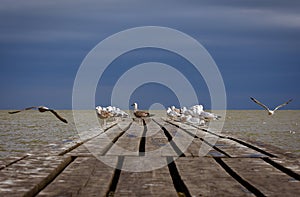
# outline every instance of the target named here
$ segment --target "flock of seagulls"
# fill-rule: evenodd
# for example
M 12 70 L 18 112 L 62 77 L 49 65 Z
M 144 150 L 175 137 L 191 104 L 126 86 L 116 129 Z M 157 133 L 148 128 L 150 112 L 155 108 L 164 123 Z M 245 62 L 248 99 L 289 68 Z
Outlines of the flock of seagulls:
M 105 119 L 113 117 L 114 118 L 118 117 L 125 118 L 129 117 L 129 115 L 125 112 L 121 110 L 121 109 L 114 106 L 109 106 L 105 107 L 97 106 L 96 109 L 97 114 L 100 119 Z
M 217 120 L 221 118 L 221 117 L 215 114 L 208 112 L 204 111 L 202 105 L 195 105 L 189 108 L 183 107 L 179 109 L 174 106 L 168 107 L 166 111 L 167 116 L 171 119 L 183 122 L 187 122 L 193 124 L 203 125 L 207 122 L 211 120 Z M 109 118 L 128 118 L 129 114 L 117 107 L 113 106 L 101 107 L 103 106 L 98 106 L 95 108 L 97 114 L 100 119 L 105 120 Z M 37 109 L 40 113 L 46 112 L 50 112 L 54 115 L 61 121 L 68 124 L 68 121 L 57 113 L 56 111 L 50 108 L 43 106 L 34 106 L 19 110 L 7 112 L 10 114 L 13 114 L 28 110 Z M 133 106 L 133 113 L 136 118 L 144 118 L 153 116 L 149 112 L 138 109 L 138 103 L 134 103 L 130 106 Z M 269 115 L 273 115 L 275 111 L 281 108 L 290 103 L 293 100 L 291 99 L 284 103 L 278 106 L 274 110 L 270 110 L 267 106 L 260 102 L 256 98 L 250 97 L 251 100 L 262 107 L 267 110 Z
M 221 118 L 221 116 L 208 112 L 204 111 L 202 105 L 195 105 L 187 109 L 186 107 L 181 107 L 183 108 L 179 109 L 174 106 L 168 107 L 167 110 L 167 115 L 170 119 L 182 122 L 187 122 L 193 124 L 203 125 L 207 122 L 211 120 L 217 120 Z
M 127 118 L 130 116 L 126 112 L 117 107 L 113 106 L 109 106 L 105 107 L 97 106 L 96 108 L 96 112 L 99 118 L 103 120 L 104 121 L 103 124 L 106 124 L 105 120 L 109 118 L 117 118 L 115 117 L 123 118 Z M 134 107 L 133 111 L 133 115 L 137 118 L 144 118 L 152 116 L 149 112 L 140 110 L 138 110 L 138 104 L 136 103 L 132 103 L 134 104 L 130 105 Z
M 102 121 L 103 119 L 103 125 L 106 124 L 106 119 L 111 118 L 126 118 L 130 116 L 125 112 L 120 109 L 120 108 L 113 106 L 101 107 L 103 106 L 97 106 L 96 108 L 96 112 L 98 116 Z

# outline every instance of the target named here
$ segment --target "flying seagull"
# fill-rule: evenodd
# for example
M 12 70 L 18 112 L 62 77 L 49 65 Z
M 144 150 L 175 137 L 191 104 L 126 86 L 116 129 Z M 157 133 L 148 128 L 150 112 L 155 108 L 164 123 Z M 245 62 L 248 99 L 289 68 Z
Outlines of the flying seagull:
M 65 123 L 68 123 L 67 120 L 63 118 L 60 115 L 59 116 L 57 112 L 52 109 L 47 108 L 49 107 L 41 106 L 32 106 L 34 107 L 30 107 L 23 109 L 15 111 L 8 112 L 9 114 L 13 114 L 21 112 L 26 110 L 37 109 L 38 109 L 38 111 L 43 113 L 44 112 L 49 111 L 53 114 L 60 120 Z
M 284 103 L 278 106 L 273 110 L 271 110 L 265 105 L 260 102 L 254 98 L 252 97 L 249 98 L 256 103 L 261 106 L 265 109 L 267 110 L 269 115 L 273 115 L 275 111 L 291 102 L 293 100 L 291 99 Z

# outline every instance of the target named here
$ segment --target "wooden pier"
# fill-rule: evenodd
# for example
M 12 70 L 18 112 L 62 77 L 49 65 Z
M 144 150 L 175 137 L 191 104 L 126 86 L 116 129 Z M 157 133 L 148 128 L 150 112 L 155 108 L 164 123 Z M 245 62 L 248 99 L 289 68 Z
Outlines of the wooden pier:
M 20 157 L 14 157 L 0 160 L 0 196 L 146 196 L 300 196 L 300 158 L 290 156 L 267 145 L 262 146 L 244 141 L 233 136 L 225 136 L 197 126 L 156 118 L 135 121 L 131 119 L 127 119 L 107 125 L 104 129 L 60 151 L 28 154 Z M 199 156 L 199 149 L 204 146 L 211 148 L 206 156 Z M 150 170 L 153 164 L 161 165 L 161 167 Z M 217 139 L 217 143 L 211 143 L 209 139 Z M 151 158 L 151 162 L 145 162 L 144 158 Z

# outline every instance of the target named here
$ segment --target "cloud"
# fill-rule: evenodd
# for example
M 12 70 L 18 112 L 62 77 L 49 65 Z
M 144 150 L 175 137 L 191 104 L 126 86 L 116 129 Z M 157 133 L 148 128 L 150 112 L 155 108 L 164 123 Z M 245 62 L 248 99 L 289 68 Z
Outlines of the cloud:
M 164 1 L 155 0 L 151 1 L 130 0 L 126 1 L 120 0 L 54 0 L 50 1 L 32 0 L 23 1 L 13 0 L 2 0 L 0 10 L 0 63 L 1 75 L 15 76 L 17 71 L 18 78 L 14 80 L 14 85 L 22 89 L 22 79 L 29 78 L 42 73 L 48 68 L 52 68 L 46 75 L 50 76 L 54 73 L 64 73 L 66 78 L 71 79 L 75 74 L 77 69 L 84 57 L 97 43 L 115 33 L 132 27 L 149 25 L 164 26 L 179 30 L 195 38 L 207 48 L 220 67 L 229 85 L 241 84 L 239 80 L 254 73 L 256 68 L 261 68 L 262 75 L 251 78 L 255 84 L 264 81 L 263 75 L 277 76 L 280 72 L 285 73 L 289 70 L 294 73 L 299 73 L 299 59 L 298 55 L 300 36 L 300 15 L 299 11 L 300 1 L 289 0 L 285 1 L 279 0 L 219 0 L 203 1 L 193 0 L 188 2 L 168 0 Z M 5 81 L 5 77 L 0 77 L 2 85 L 0 88 L 3 93 L 11 90 L 10 86 Z M 299 80 L 293 75 L 290 79 L 289 84 L 298 84 Z M 42 84 L 47 89 L 54 85 L 46 82 Z M 285 75 L 280 75 L 275 81 L 281 81 Z M 40 81 L 33 78 L 32 86 Z M 244 68 L 252 66 L 253 70 Z M 238 87 L 234 93 L 238 95 Z M 68 88 L 73 88 L 69 83 Z M 297 93 L 297 87 L 293 87 Z M 243 77 L 234 77 L 238 75 Z M 286 67 L 282 67 L 283 63 Z
M 203 2 L 195 1 L 188 3 L 183 2 L 165 1 L 162 3 L 159 1 L 143 2 L 135 0 L 127 1 L 98 1 L 94 0 L 86 1 L 81 0 L 45 1 L 31 0 L 24 2 L 13 2 L 17 0 L 4 0 L 1 7 L 0 22 L 2 25 L 0 32 L 0 41 L 5 42 L 9 41 L 14 42 L 47 42 L 69 40 L 78 41 L 102 39 L 114 33 L 131 27 L 147 25 L 154 25 L 171 27 L 188 33 L 195 34 L 196 38 L 201 40 L 213 38 L 222 32 L 224 36 L 235 34 L 249 36 L 250 33 L 252 36 L 258 31 L 262 31 L 266 29 L 272 29 L 278 31 L 283 31 L 282 26 L 286 28 L 299 28 L 299 19 L 300 15 L 296 11 L 299 4 L 292 1 L 270 1 L 266 0 L 262 1 L 242 1 L 232 0 L 224 2 L 219 0 Z

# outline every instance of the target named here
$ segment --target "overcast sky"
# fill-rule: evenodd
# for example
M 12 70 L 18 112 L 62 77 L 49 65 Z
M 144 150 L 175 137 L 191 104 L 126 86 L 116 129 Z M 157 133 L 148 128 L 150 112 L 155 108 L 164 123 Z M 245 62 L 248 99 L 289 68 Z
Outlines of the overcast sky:
M 188 34 L 204 46 L 216 63 L 223 77 L 227 95 L 227 109 L 261 109 L 250 101 L 249 96 L 255 97 L 273 107 L 291 98 L 295 100 L 284 109 L 300 109 L 300 1 L 290 0 L 241 0 L 181 1 L 99 0 L 28 0 L 24 1 L 10 0 L 2 0 L 0 8 L 0 109 L 12 109 L 25 107 L 33 105 L 48 105 L 54 108 L 63 109 L 71 109 L 73 84 L 77 71 L 86 55 L 101 41 L 114 34 L 130 28 L 144 26 L 160 26 L 172 28 Z M 145 49 L 128 54 L 116 59 L 102 80 L 106 79 L 102 86 L 100 80 L 95 99 L 97 105 L 106 105 L 110 104 L 105 88 L 111 88 L 121 74 L 117 64 L 133 65 L 149 61 L 156 61 L 175 66 L 180 64 L 188 66 L 188 64 L 175 55 L 159 50 Z M 173 92 L 167 87 L 155 83 L 142 85 L 135 90 L 130 102 L 145 97 L 141 106 L 147 108 L 153 102 L 157 102 L 160 98 L 163 104 L 167 105 L 173 102 L 178 104 Z M 191 84 L 195 82 L 196 91 L 201 103 L 210 109 L 210 96 L 203 80 L 190 73 Z M 186 69 L 186 75 L 193 71 Z M 162 97 L 156 94 L 167 95 Z

